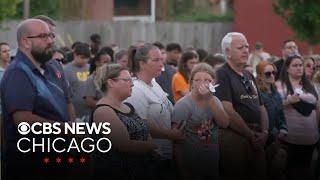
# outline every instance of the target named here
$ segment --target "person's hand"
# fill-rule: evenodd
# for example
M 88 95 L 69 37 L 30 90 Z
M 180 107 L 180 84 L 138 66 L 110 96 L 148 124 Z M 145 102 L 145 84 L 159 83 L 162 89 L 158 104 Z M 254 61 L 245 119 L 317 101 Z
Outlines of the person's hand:
M 213 95 L 210 91 L 209 88 L 209 84 L 208 84 L 202 83 L 204 84 L 200 84 L 199 87 L 199 93 L 204 96 L 208 97 L 208 101 L 209 100 L 213 97 Z
M 249 140 L 252 146 L 255 150 L 261 149 L 261 144 L 260 144 L 258 139 L 255 133 L 256 132 L 251 131 L 251 135 L 249 136 L 248 137 Z
M 289 104 L 293 104 L 299 102 L 300 100 L 299 95 L 295 94 L 291 95 L 290 94 L 287 96 L 287 100 Z
M 251 145 L 252 145 L 254 150 L 258 151 L 263 150 L 265 144 L 267 140 L 267 136 L 268 137 L 266 133 L 255 132 L 253 137 L 250 139 Z
M 255 135 L 257 139 L 257 140 L 260 144 L 263 148 L 264 147 L 268 138 L 268 134 L 264 132 L 256 132 Z

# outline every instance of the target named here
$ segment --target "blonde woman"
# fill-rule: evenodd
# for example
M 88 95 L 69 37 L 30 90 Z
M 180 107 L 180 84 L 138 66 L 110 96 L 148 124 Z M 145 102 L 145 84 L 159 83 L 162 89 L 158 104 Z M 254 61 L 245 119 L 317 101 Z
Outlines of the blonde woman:
M 212 67 L 205 63 L 200 63 L 194 67 L 190 74 L 190 78 L 189 82 L 190 86 L 190 92 L 188 93 L 178 101 L 174 107 L 172 119 L 173 127 L 181 128 L 186 137 L 185 140 L 177 144 L 177 158 L 179 167 L 182 171 L 183 179 L 199 179 L 204 178 L 218 179 L 218 161 L 219 157 L 218 152 L 218 127 L 226 128 L 229 123 L 229 119 L 219 99 L 210 92 L 209 87 L 215 83 L 215 76 Z M 195 161 L 197 165 L 194 166 Z
M 136 112 L 136 110 L 131 104 L 122 102 L 131 95 L 133 83 L 130 73 L 126 68 L 118 64 L 103 65 L 98 73 L 100 78 L 98 81 L 100 88 L 104 95 L 97 103 L 97 105 L 91 117 L 91 122 L 98 123 L 109 122 L 110 124 L 111 132 L 108 137 L 112 143 L 112 148 L 110 153 L 103 153 L 95 152 L 93 156 L 95 179 L 105 179 L 106 176 L 112 179 L 148 179 L 147 171 L 149 172 L 148 164 L 151 153 L 153 153 L 158 146 L 150 140 L 150 135 L 157 138 L 178 139 L 182 137 L 180 132 L 176 130 L 167 131 L 159 128 L 151 121 L 142 119 Z M 105 135 L 99 134 L 98 138 Z

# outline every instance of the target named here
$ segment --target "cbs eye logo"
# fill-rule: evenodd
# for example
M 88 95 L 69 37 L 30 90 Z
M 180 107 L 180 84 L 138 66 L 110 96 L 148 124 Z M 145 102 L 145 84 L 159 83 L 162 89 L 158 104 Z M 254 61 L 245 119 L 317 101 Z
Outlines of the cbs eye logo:
M 19 133 L 22 135 L 27 135 L 30 131 L 30 125 L 26 122 L 22 122 L 18 125 L 18 129 L 17 127 Z

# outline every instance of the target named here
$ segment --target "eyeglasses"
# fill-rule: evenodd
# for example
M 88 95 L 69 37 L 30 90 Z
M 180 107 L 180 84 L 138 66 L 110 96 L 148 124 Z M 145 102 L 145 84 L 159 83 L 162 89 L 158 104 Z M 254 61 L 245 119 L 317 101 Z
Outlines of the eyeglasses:
M 248 93 L 251 93 L 252 92 L 251 83 L 249 79 L 247 77 L 243 76 L 242 78 L 241 76 L 241 81 L 245 88 Z
M 270 71 L 272 72 L 266 72 L 264 73 L 266 77 L 267 78 L 268 78 L 272 75 L 275 76 L 276 74 L 276 72 L 274 71 Z
M 56 37 L 54 33 L 50 32 L 52 33 L 42 33 L 38 35 L 34 36 L 27 36 L 27 38 L 38 38 L 47 40 L 49 37 L 53 39 Z
M 124 80 L 122 81 L 133 83 L 133 79 L 130 77 L 126 78 L 113 78 L 113 80 Z

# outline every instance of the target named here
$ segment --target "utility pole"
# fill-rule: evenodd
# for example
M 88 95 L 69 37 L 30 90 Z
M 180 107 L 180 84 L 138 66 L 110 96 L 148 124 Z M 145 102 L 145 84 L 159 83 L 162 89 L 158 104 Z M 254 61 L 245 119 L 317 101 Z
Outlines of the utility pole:
M 156 4 L 155 0 L 151 0 L 151 22 L 155 22 L 156 16 Z
M 24 0 L 24 8 L 23 15 L 24 19 L 25 19 L 29 18 L 30 14 L 30 0 Z

